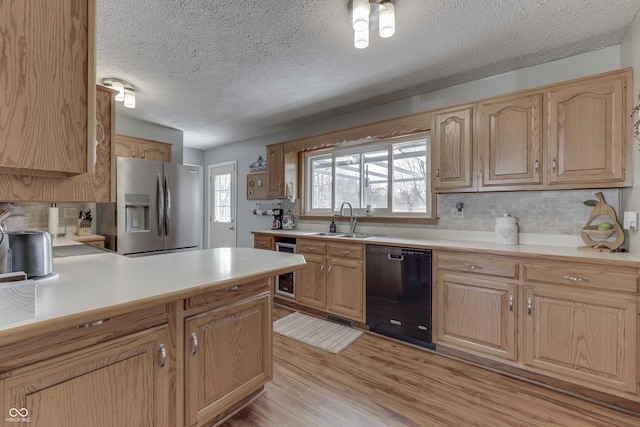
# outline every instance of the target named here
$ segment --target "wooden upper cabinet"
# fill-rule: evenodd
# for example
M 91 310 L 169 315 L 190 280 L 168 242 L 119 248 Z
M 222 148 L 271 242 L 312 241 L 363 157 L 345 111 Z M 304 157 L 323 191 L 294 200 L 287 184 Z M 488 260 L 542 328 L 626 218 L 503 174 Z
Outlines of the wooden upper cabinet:
M 267 198 L 278 199 L 290 198 L 292 195 L 298 197 L 297 181 L 298 165 L 298 153 L 293 151 L 289 152 L 285 152 L 284 145 L 280 144 L 267 146 Z
M 0 1 L 0 26 L 2 33 L 0 49 L 3 53 L 0 87 L 3 108 L 0 112 L 0 173 L 23 175 L 40 175 L 62 177 L 86 173 L 92 161 L 89 157 L 95 131 L 95 0 Z
M 631 170 L 631 153 L 627 151 L 631 136 L 629 114 L 632 108 L 631 71 L 612 73 L 557 86 L 548 91 L 548 150 L 546 170 L 549 184 L 582 184 L 604 186 L 612 186 L 631 185 Z
M 472 191 L 475 187 L 475 183 L 473 178 L 474 170 L 473 141 L 473 106 L 467 106 L 437 111 L 433 114 L 432 135 L 432 174 L 433 190 L 440 192 Z
M 542 163 L 543 113 L 543 93 L 535 92 L 491 99 L 479 104 L 479 144 L 482 161 L 482 174 L 481 187 L 507 186 L 522 185 L 539 185 L 543 183 Z
M 137 158 L 149 160 L 154 160 L 166 162 L 171 162 L 172 156 L 172 145 L 166 143 L 117 134 L 116 137 L 116 142 L 115 146 L 116 156 L 125 157 Z

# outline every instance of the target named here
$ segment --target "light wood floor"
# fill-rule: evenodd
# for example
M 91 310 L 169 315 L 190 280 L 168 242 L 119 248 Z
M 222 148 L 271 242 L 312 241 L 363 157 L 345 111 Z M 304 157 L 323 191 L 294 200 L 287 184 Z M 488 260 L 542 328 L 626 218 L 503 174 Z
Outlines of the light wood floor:
M 222 425 L 226 426 L 299 427 L 315 426 L 366 427 L 417 426 L 581 426 L 640 426 L 640 419 L 544 388 L 459 362 L 371 334 L 366 333 L 339 355 L 334 355 L 274 333 L 274 379 L 266 387 L 266 393 Z M 274 312 L 276 319 L 290 313 L 287 309 L 277 307 Z

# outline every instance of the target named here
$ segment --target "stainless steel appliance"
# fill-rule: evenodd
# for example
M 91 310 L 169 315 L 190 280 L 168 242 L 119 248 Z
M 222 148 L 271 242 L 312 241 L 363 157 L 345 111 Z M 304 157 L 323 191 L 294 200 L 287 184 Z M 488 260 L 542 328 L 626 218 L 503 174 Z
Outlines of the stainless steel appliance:
M 371 331 L 430 348 L 436 348 L 432 343 L 432 259 L 430 250 L 371 245 L 367 245 L 366 254 L 366 304 L 367 322 Z
M 196 249 L 200 247 L 202 179 L 198 168 L 188 166 L 149 160 L 117 157 L 117 204 L 97 204 L 97 233 L 105 236 L 105 247 L 124 255 L 146 254 L 169 251 Z
M 51 236 L 48 232 L 38 231 L 8 231 L 10 254 L 10 271 L 14 272 L 19 271 L 25 272 L 28 278 L 44 278 L 53 275 L 52 246 Z
M 295 278 L 296 280 L 295 272 L 288 273 L 276 276 L 275 289 L 276 294 L 291 298 L 295 298 Z M 276 242 L 276 251 L 291 253 L 295 253 L 296 249 L 295 238 L 286 238 L 281 241 Z

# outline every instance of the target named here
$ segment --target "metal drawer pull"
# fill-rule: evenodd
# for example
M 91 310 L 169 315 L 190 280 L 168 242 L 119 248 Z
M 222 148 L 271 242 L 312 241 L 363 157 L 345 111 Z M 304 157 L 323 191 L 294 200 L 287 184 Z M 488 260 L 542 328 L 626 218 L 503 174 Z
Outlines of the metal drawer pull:
M 236 291 L 240 289 L 242 285 L 234 285 L 236 286 L 227 287 L 226 286 L 225 291 Z
M 512 312 L 513 312 L 513 302 L 514 298 L 513 295 L 509 295 L 509 311 Z
M 332 265 L 328 267 L 328 274 L 331 278 L 331 274 L 333 265 Z
M 107 319 L 103 319 L 92 322 L 90 322 L 76 326 L 78 327 L 75 328 L 80 329 L 89 328 L 101 325 L 106 322 L 112 319 L 113 318 L 105 318 Z
M 552 162 L 552 170 L 555 174 L 557 168 L 557 164 L 556 159 L 553 159 Z
M 341 249 L 340 248 L 339 253 L 344 254 L 348 254 L 351 252 L 348 250 Z
M 191 355 L 195 355 L 197 353 L 198 347 L 198 343 L 197 334 L 194 332 L 191 333 L 192 346 Z
M 440 177 L 440 169 L 438 169 L 440 168 L 436 169 L 436 178 L 439 179 Z
M 161 358 L 160 362 L 159 367 L 162 368 L 164 367 L 166 363 L 167 353 L 165 344 L 160 344 L 159 348 L 160 352 Z
M 481 270 L 484 268 L 480 265 L 475 265 L 467 264 L 464 266 L 468 269 L 473 270 Z
M 316 247 L 310 246 L 305 246 L 305 249 L 311 251 L 315 251 L 316 249 Z
M 322 276 L 324 275 L 324 271 L 325 267 L 326 266 L 322 265 L 320 267 L 320 275 Z
M 537 160 L 535 160 L 534 165 L 534 173 L 537 175 L 539 171 L 539 161 Z
M 527 311 L 530 316 L 532 313 L 532 298 L 528 298 L 527 301 Z
M 579 277 L 567 275 L 565 275 L 563 279 L 575 282 L 589 282 L 590 280 L 590 278 L 586 277 Z

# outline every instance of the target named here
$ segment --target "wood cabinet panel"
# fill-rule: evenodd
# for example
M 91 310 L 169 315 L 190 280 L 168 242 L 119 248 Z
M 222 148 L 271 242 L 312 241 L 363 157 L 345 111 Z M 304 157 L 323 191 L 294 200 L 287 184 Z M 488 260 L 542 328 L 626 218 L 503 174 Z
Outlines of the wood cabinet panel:
M 88 169 L 88 149 L 95 136 L 95 1 L 55 0 L 44 2 L 33 0 L 0 2 L 0 24 L 3 34 L 0 44 L 0 49 L 3 53 L 3 77 L 0 81 L 0 91 L 3 95 L 3 108 L 0 114 L 0 139 L 2 146 L 0 153 L 0 173 L 64 177 L 85 173 Z
M 135 334 L 29 366 L 12 372 L 10 377 L 2 382 L 4 408 L 27 408 L 31 425 L 57 427 L 91 426 L 100 427 L 110 427 L 118 425 L 169 426 L 170 382 L 169 357 L 163 357 L 160 345 L 164 345 L 166 350 L 167 330 L 166 326 Z
M 534 282 L 569 286 L 573 285 L 582 288 L 597 288 L 605 290 L 629 292 L 634 293 L 638 292 L 638 270 L 631 267 L 617 267 L 613 269 L 605 265 L 596 266 L 580 263 L 574 263 L 543 261 L 538 262 L 526 261 L 523 265 L 523 280 Z
M 463 274 L 443 273 L 438 275 L 437 291 L 435 300 L 437 301 L 438 325 L 435 329 L 437 342 L 451 345 L 513 361 L 517 360 L 517 331 L 516 327 L 517 299 L 517 283 L 486 280 Z
M 296 252 L 304 255 L 308 254 L 325 255 L 327 254 L 327 244 L 323 242 L 317 240 L 309 239 L 297 239 L 296 244 Z
M 488 187 L 498 185 L 516 185 L 520 184 L 539 185 L 543 183 L 543 176 L 541 172 L 543 133 L 542 125 L 543 121 L 543 93 L 527 93 L 518 95 L 499 98 L 479 103 L 479 145 L 482 158 L 482 187 Z
M 523 342 L 523 363 L 541 370 L 556 377 L 577 381 L 602 389 L 610 388 L 635 393 L 637 392 L 637 326 L 638 306 L 637 302 L 614 296 L 608 296 L 587 291 L 572 291 L 541 286 L 524 286 L 525 295 Z
M 275 240 L 274 236 L 257 234 L 254 237 L 254 248 L 269 250 L 275 250 Z
M 432 138 L 432 181 L 434 190 L 439 192 L 456 191 L 469 191 L 475 188 L 474 174 L 475 164 L 473 149 L 473 106 L 442 110 L 433 113 Z
M 233 304 L 193 316 L 186 319 L 185 353 L 185 396 L 186 426 L 211 425 L 230 407 L 257 390 L 272 378 L 272 348 L 271 293 L 267 291 Z
M 171 162 L 172 156 L 171 150 L 172 148 L 171 144 L 118 134 L 115 137 L 115 148 L 116 156 L 137 158 L 149 160 L 153 160 L 165 162 Z
M 298 157 L 297 152 L 285 152 L 283 144 L 267 145 L 267 181 L 268 185 L 267 194 L 269 198 L 280 199 L 298 197 Z
M 332 257 L 327 260 L 328 265 L 327 272 L 327 308 L 328 312 L 351 319 L 363 322 L 365 321 L 364 312 L 364 262 L 344 258 Z
M 314 308 L 324 310 L 327 306 L 326 269 L 326 258 L 322 256 L 310 254 L 304 254 L 305 260 L 307 264 L 304 268 L 296 273 L 296 301 L 301 304 Z
M 518 278 L 518 273 L 519 265 L 518 261 L 511 258 L 502 258 L 494 256 L 472 255 L 460 253 L 439 252 L 435 253 L 435 267 L 439 270 L 452 270 L 483 275 L 489 275 L 514 279 Z
M 630 135 L 627 116 L 630 109 L 627 87 L 630 83 L 630 73 L 617 73 L 598 78 L 561 85 L 548 91 L 548 146 L 547 171 L 549 184 L 560 184 L 592 182 L 607 183 L 624 183 L 626 179 L 627 155 L 626 151 Z

